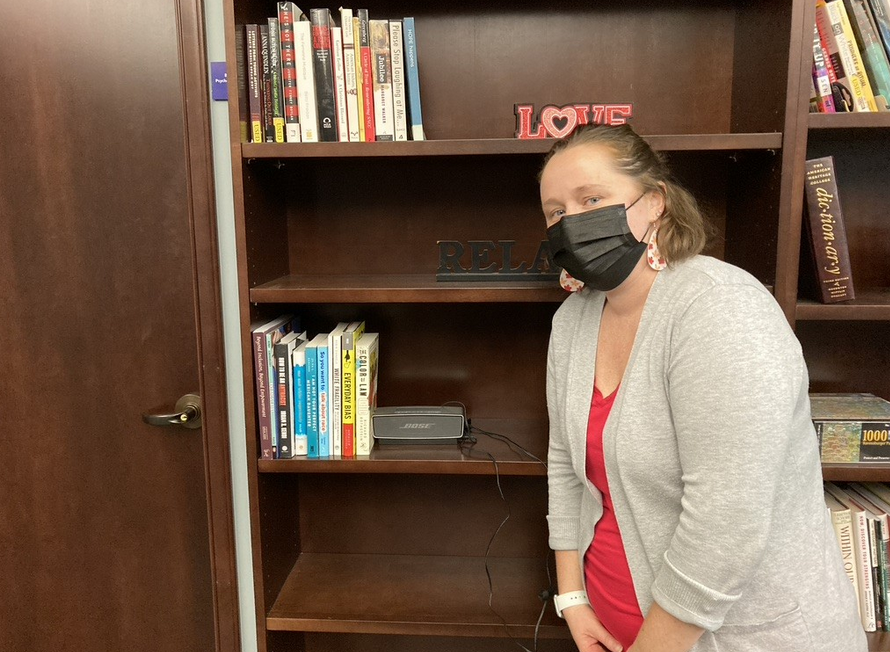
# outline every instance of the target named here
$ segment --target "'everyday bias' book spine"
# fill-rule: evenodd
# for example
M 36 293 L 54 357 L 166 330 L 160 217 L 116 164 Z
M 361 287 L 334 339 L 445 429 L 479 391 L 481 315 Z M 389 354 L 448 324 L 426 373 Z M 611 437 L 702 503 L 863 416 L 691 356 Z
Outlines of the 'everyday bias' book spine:
M 318 121 L 319 127 L 319 137 L 322 142 L 337 142 L 336 106 L 334 76 L 331 41 L 331 29 L 332 23 L 330 11 L 326 9 L 310 9 L 310 17 L 312 36 L 313 62 L 314 66 Z
M 301 142 L 299 122 L 299 117 L 296 62 L 294 44 L 294 16 L 296 7 L 293 2 L 278 2 L 279 37 L 281 48 L 282 83 L 285 129 L 285 141 L 289 143 Z
M 237 71 L 237 97 L 239 113 L 239 128 L 240 142 L 249 142 L 250 138 L 249 130 L 250 118 L 247 86 L 246 29 L 246 25 L 237 25 L 236 30 L 235 47 Z
M 394 131 L 391 55 L 389 39 L 388 20 L 370 20 L 370 33 L 373 73 L 374 120 L 377 141 L 393 141 L 395 136 Z
M 393 105 L 394 129 L 395 141 L 408 141 L 407 116 L 407 104 L 405 80 L 403 34 L 403 26 L 402 21 L 392 19 L 389 23 L 389 33 L 391 56 L 391 70 Z
M 250 126 L 250 138 L 252 143 L 260 143 L 265 142 L 265 134 L 263 126 L 262 110 L 262 79 L 260 51 L 260 32 L 259 25 L 250 24 L 245 27 L 249 114 Z
M 347 102 L 344 59 L 343 54 L 342 27 L 332 27 L 331 35 L 334 71 L 335 94 L 337 117 L 337 133 L 339 142 L 349 142 L 349 136 Z
M 344 78 L 346 89 L 346 99 L 348 138 L 349 142 L 359 142 L 361 138 L 359 122 L 359 101 L 357 81 L 357 60 L 355 46 L 355 34 L 353 13 L 351 9 L 341 8 L 341 27 L 342 31 Z
M 315 90 L 314 59 L 312 44 L 312 28 L 310 22 L 306 20 L 295 20 L 294 25 L 295 51 L 297 74 L 298 105 L 299 109 L 301 137 L 303 142 L 319 142 L 317 105 Z
M 342 338 L 342 399 L 341 403 L 342 417 L 342 457 L 355 457 L 355 409 L 356 405 L 355 388 L 355 342 L 364 332 L 365 326 L 364 322 L 352 322 L 343 333 Z
M 376 140 L 376 130 L 374 110 L 374 66 L 372 58 L 368 9 L 358 9 L 357 13 L 359 28 L 358 36 L 359 56 L 361 71 L 360 82 L 361 86 L 362 112 L 362 122 L 364 130 L 363 141 L 372 142 Z
M 294 454 L 298 456 L 306 456 L 308 452 L 307 412 L 308 408 L 306 368 L 306 349 L 308 342 L 300 342 L 295 349 L 292 356 L 293 374 L 294 433 Z
M 285 126 L 282 90 L 282 71 L 280 55 L 281 51 L 279 25 L 278 18 L 268 18 L 269 44 L 269 58 L 271 81 L 271 114 L 274 142 L 279 143 L 285 142 Z
M 342 455 L 342 333 L 348 326 L 349 322 L 340 322 L 331 332 L 328 337 L 330 368 L 330 427 L 331 449 L 332 454 L 336 456 Z
M 834 160 L 830 157 L 806 160 L 806 175 L 805 182 L 810 240 L 817 270 L 817 278 L 822 303 L 832 303 L 849 300 L 855 298 L 844 220 L 836 182 Z
M 273 110 L 272 105 L 273 100 L 272 89 L 272 79 L 270 63 L 269 44 L 269 29 L 267 24 L 260 24 L 260 31 L 261 76 L 262 82 L 262 111 L 263 127 L 265 142 L 274 142 L 274 127 L 272 119 Z
M 415 22 L 414 17 L 405 17 L 404 22 L 404 43 L 406 70 L 406 82 L 408 95 L 409 113 L 412 140 L 425 140 L 423 124 L 420 95 L 417 43 L 416 39 Z

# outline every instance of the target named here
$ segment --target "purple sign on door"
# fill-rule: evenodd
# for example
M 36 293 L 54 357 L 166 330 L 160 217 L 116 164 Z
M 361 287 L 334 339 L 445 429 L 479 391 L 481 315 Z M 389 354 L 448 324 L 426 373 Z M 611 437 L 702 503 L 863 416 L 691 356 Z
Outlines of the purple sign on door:
M 228 100 L 227 83 L 226 62 L 211 62 L 211 77 L 212 99 L 218 101 L 224 101 Z

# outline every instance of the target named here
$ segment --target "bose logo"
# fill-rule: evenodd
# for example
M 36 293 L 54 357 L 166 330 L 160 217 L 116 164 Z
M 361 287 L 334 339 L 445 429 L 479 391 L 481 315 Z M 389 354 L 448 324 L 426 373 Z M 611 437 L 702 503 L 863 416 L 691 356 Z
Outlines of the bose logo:
M 400 429 L 430 429 L 434 427 L 434 423 L 407 423 L 400 427 Z

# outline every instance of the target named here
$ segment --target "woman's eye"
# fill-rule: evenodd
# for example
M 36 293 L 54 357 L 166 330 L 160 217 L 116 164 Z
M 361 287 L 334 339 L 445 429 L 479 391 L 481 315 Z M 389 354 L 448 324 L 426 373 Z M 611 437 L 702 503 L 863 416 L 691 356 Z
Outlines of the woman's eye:
M 593 205 L 597 204 L 600 200 L 600 198 L 598 197 L 591 197 L 586 199 L 584 203 L 588 205 Z
M 550 220 L 555 220 L 559 219 L 565 215 L 565 210 L 563 209 L 557 209 L 552 211 L 549 215 Z

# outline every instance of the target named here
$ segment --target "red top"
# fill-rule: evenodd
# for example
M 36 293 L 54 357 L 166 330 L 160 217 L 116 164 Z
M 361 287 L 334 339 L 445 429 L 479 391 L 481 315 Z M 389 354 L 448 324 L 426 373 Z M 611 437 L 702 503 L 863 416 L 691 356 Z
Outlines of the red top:
M 603 453 L 603 430 L 618 390 L 604 398 L 595 386 L 588 423 L 586 469 L 587 477 L 602 494 L 603 515 L 596 525 L 593 541 L 585 554 L 584 563 L 585 581 L 590 602 L 597 616 L 605 628 L 627 649 L 631 646 L 638 634 L 643 622 L 613 506 L 608 484 Z

